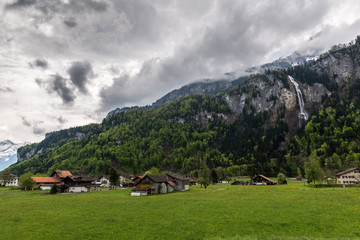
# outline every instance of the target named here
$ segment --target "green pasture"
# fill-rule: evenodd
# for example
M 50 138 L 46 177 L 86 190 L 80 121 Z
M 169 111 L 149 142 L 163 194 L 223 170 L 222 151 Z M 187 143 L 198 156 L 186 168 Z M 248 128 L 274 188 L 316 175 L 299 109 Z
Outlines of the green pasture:
M 1 224 L 0 239 L 232 239 L 360 239 L 360 188 L 336 188 L 318 189 L 307 187 L 302 183 L 291 183 L 287 185 L 271 186 L 232 186 L 228 184 L 218 184 L 204 189 L 197 186 L 191 186 L 190 191 L 142 197 L 130 197 L 131 190 L 118 190 L 89 193 L 53 195 L 45 194 L 41 191 L 22 191 L 0 188 L 0 216 Z

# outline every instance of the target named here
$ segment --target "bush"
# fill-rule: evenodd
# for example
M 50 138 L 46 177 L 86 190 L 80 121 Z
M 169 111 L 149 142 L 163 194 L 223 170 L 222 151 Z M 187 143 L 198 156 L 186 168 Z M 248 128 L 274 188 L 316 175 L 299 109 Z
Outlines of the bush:
M 56 194 L 58 192 L 58 188 L 57 184 L 55 184 L 51 187 L 50 192 L 50 194 Z
M 283 173 L 279 173 L 277 176 L 277 180 L 279 184 L 287 184 L 286 177 Z

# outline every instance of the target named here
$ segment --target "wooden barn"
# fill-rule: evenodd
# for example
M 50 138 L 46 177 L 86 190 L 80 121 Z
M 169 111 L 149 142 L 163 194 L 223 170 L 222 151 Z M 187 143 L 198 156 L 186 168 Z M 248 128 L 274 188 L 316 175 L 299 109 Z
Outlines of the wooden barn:
M 170 177 L 174 180 L 171 182 L 174 182 L 176 186 L 175 185 L 175 190 L 180 191 L 184 191 L 189 190 L 189 178 L 185 178 L 185 177 L 179 174 L 168 174 L 166 175 Z
M 155 194 L 172 192 L 176 186 L 176 185 L 173 178 L 167 175 L 146 175 L 140 180 L 135 184 L 135 188 L 133 189 L 132 190 L 131 196 L 142 196 L 150 194 Z
M 98 186 L 92 183 L 95 182 L 96 179 L 88 176 L 67 176 L 63 181 L 63 185 L 60 186 L 61 190 L 61 192 L 78 193 L 79 192 L 90 192 L 92 186 L 96 188 Z
M 275 185 L 278 183 L 270 179 L 263 175 L 260 174 L 255 176 L 252 179 L 252 184 L 255 185 Z

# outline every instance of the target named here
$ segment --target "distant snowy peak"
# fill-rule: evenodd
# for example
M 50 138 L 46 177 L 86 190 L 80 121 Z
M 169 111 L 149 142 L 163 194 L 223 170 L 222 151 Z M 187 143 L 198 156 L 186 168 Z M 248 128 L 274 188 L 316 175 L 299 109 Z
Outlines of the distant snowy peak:
M 270 70 L 274 70 L 285 69 L 299 65 L 303 65 L 305 62 L 309 62 L 316 61 L 319 57 L 320 53 L 324 50 L 320 49 L 313 49 L 310 51 L 311 50 L 304 52 L 299 52 L 295 51 L 290 55 L 282 57 L 270 63 L 267 63 L 260 66 L 255 66 L 250 68 L 246 70 L 246 72 L 251 73 L 264 73 L 266 69 Z
M 30 143 L 27 142 L 23 143 L 13 143 L 13 142 L 9 140 L 5 140 L 0 142 L 0 171 L 1 171 L 13 164 L 17 162 L 17 149 Z

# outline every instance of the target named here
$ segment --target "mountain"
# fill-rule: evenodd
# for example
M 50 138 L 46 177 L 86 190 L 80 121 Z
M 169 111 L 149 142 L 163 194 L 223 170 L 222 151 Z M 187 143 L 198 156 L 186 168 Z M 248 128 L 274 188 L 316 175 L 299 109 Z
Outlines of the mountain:
M 196 94 L 200 93 L 207 94 L 215 94 L 232 88 L 242 83 L 242 81 L 247 77 L 241 77 L 234 80 L 222 79 L 224 80 L 205 80 L 192 83 L 184 86 L 179 89 L 174 90 L 170 92 L 152 104 L 152 107 L 159 108 L 161 105 L 192 94 Z
M 267 70 L 274 70 L 287 69 L 295 66 L 302 65 L 316 61 L 319 57 L 320 54 L 322 53 L 320 49 L 311 49 L 313 50 L 304 51 L 300 52 L 296 51 L 288 56 L 282 57 L 270 63 L 267 63 L 259 66 L 255 66 L 248 69 L 245 71 L 248 73 L 254 74 L 255 73 L 264 73 L 266 69 Z
M 9 140 L 5 140 L 5 141 L 0 142 L 0 171 L 2 171 L 4 169 L 17 162 L 17 149 L 24 146 L 25 145 L 30 143 L 20 143 L 16 144 Z
M 107 118 L 115 114 L 120 113 L 127 112 L 127 111 L 139 108 L 139 106 L 131 106 L 133 107 L 129 107 L 117 108 L 109 112 L 106 117 Z
M 184 86 L 179 89 L 176 89 L 168 93 L 159 99 L 150 106 L 145 106 L 146 109 L 153 107 L 154 108 L 159 108 L 161 105 L 192 94 L 204 93 L 205 94 L 215 94 L 223 91 L 228 90 L 242 83 L 242 81 L 247 77 L 245 76 L 238 78 L 234 80 L 225 79 L 215 80 L 207 79 L 200 81 L 194 82 Z M 250 74 L 259 73 L 263 73 L 267 70 L 274 70 L 287 69 L 298 65 L 302 65 L 306 63 L 310 63 L 318 59 L 321 52 L 321 49 L 311 49 L 311 50 L 299 52 L 295 51 L 295 52 L 285 57 L 282 57 L 270 63 L 267 63 L 260 66 L 255 66 L 250 68 L 245 71 Z M 139 108 L 138 106 L 129 107 L 117 108 L 111 111 L 107 114 L 106 118 L 111 116 L 114 114 L 128 111 L 134 109 Z M 233 77 L 233 73 L 225 73 L 229 77 Z
M 193 94 L 197 94 L 201 93 L 206 94 L 215 94 L 232 88 L 240 84 L 247 77 L 241 77 L 234 80 L 225 79 L 219 80 L 211 80 L 209 79 L 191 83 L 180 88 L 181 89 L 176 89 L 168 93 L 164 96 L 159 99 L 150 106 L 146 106 L 142 108 L 148 109 L 153 108 L 158 108 L 162 105 L 173 101 L 180 98 Z M 127 111 L 139 108 L 137 105 L 132 107 L 117 108 L 109 112 L 106 117 L 107 118 L 117 113 L 127 112 Z M 233 73 L 228 73 L 224 75 L 231 75 Z
M 270 176 L 276 176 L 280 171 L 291 177 L 297 174 L 297 168 L 304 170 L 304 162 L 314 158 L 327 171 L 334 172 L 348 167 L 360 167 L 360 70 L 360 36 L 354 44 L 336 47 L 323 54 L 315 61 L 280 70 L 267 70 L 262 74 L 253 74 L 245 79 L 238 85 L 215 94 L 192 94 L 161 105 L 157 108 L 139 108 L 116 114 L 104 119 L 101 124 L 94 124 L 60 131 L 49 134 L 45 140 L 39 143 L 26 146 L 18 150 L 19 162 L 6 170 L 19 175 L 25 172 L 48 173 L 56 169 L 67 169 L 76 174 L 88 174 L 92 176 L 105 174 L 112 166 L 126 173 L 140 174 L 154 166 L 162 170 L 195 175 L 205 163 L 210 168 L 219 168 L 229 174 L 238 174 L 251 175 L 255 173 L 264 173 Z

